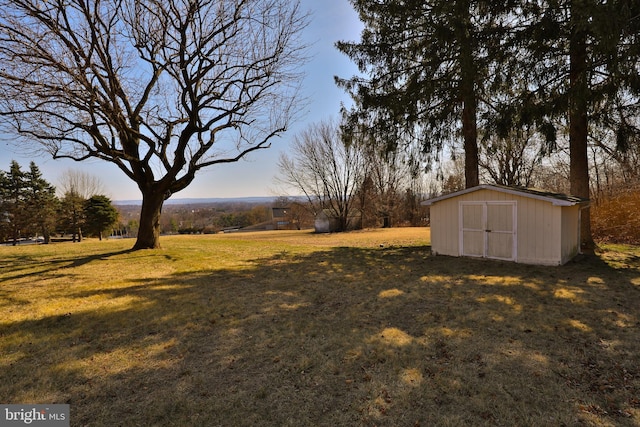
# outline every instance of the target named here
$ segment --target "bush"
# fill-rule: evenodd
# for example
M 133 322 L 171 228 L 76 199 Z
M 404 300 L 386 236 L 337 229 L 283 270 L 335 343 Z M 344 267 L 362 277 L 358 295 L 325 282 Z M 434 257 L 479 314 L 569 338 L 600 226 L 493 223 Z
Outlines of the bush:
M 591 211 L 592 233 L 595 240 L 605 242 L 631 244 L 640 245 L 640 188 L 637 187 L 632 189 L 622 190 L 619 194 L 602 199 L 597 205 L 592 206 Z

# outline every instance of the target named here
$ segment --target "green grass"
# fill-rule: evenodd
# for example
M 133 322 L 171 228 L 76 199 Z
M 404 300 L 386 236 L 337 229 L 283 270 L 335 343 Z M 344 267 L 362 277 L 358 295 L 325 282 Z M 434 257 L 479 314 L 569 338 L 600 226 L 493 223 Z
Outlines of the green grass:
M 396 229 L 317 236 L 304 231 L 203 236 L 163 237 L 163 250 L 129 252 L 132 241 L 89 241 L 84 243 L 0 248 L 0 403 L 70 403 L 73 425 L 339 426 L 577 425 L 640 426 L 640 247 L 607 245 L 597 257 L 585 257 L 562 267 L 543 267 L 430 255 L 428 229 Z

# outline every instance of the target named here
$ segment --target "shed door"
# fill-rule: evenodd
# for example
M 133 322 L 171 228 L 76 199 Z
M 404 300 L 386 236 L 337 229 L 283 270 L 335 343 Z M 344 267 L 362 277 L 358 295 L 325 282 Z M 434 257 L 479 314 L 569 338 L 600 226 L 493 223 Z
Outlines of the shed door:
M 460 202 L 460 239 L 461 255 L 510 260 L 514 260 L 516 256 L 516 239 L 515 235 L 516 227 L 516 201 L 501 201 L 497 202 L 489 201 L 487 202 Z
M 462 255 L 467 256 L 485 257 L 485 203 L 461 203 L 460 207 L 461 237 L 461 243 Z

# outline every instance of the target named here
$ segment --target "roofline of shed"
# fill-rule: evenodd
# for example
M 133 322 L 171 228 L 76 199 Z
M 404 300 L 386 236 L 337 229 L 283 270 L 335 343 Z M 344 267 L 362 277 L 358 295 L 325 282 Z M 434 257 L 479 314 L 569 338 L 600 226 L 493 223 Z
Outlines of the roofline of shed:
M 589 200 L 575 196 L 570 196 L 562 195 L 566 198 L 554 197 L 551 192 L 547 196 L 544 191 L 530 189 L 486 184 L 482 184 L 478 186 L 469 188 L 434 198 L 423 201 L 420 205 L 429 206 L 440 201 L 459 196 L 484 189 L 496 191 L 509 194 L 546 201 L 555 206 L 564 206 L 587 205 L 589 204 Z M 569 197 L 574 200 L 568 200 Z

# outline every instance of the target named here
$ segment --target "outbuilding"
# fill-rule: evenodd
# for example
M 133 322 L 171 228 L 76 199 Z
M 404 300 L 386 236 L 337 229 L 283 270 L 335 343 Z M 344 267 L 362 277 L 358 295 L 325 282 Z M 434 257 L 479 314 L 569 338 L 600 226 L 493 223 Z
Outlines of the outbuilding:
M 346 224 L 342 225 L 340 219 L 332 209 L 324 209 L 319 212 L 316 215 L 314 223 L 315 233 L 328 233 L 353 230 L 361 228 L 361 224 L 362 220 L 360 215 L 349 215 L 346 220 Z
M 324 209 L 316 214 L 314 222 L 315 233 L 327 233 L 335 231 L 337 228 L 337 222 L 336 218 L 332 215 L 328 209 Z
M 553 265 L 564 264 L 580 253 L 580 230 L 581 212 L 589 203 L 588 199 L 535 189 L 490 185 L 481 185 L 421 202 L 430 208 L 431 232 L 431 245 L 433 254 L 490 258 L 528 264 Z

